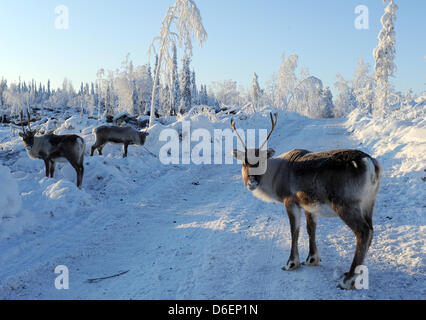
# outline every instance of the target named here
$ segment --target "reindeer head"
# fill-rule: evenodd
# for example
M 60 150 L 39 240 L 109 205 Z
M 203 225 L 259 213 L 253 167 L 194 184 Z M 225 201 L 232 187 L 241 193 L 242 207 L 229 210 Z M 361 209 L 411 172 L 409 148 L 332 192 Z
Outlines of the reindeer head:
M 23 111 L 20 112 L 20 119 L 23 132 L 20 132 L 19 135 L 23 140 L 26 150 L 31 149 L 34 144 L 34 138 L 37 132 L 35 130 L 31 130 L 30 118 L 30 114 L 28 110 L 27 109 L 28 124 L 27 122 L 28 127 L 27 131 L 24 126 L 23 115 Z
M 241 151 L 236 149 L 233 150 L 233 157 L 238 160 L 242 161 L 242 177 L 244 182 L 246 186 L 250 191 L 254 191 L 259 185 L 261 181 L 262 177 L 265 173 L 267 169 L 267 160 L 272 157 L 276 152 L 271 148 L 264 150 L 262 149 L 266 143 L 269 139 L 276 125 L 277 121 L 277 114 L 270 113 L 272 127 L 266 139 L 259 148 L 254 148 L 248 149 L 240 135 L 238 133 L 235 126 L 235 121 L 231 118 L 231 127 L 236 134 L 238 138 L 241 142 L 245 150 Z
M 140 145 L 144 145 L 146 140 L 146 137 L 150 135 L 149 134 L 148 132 L 139 132 L 140 144 Z

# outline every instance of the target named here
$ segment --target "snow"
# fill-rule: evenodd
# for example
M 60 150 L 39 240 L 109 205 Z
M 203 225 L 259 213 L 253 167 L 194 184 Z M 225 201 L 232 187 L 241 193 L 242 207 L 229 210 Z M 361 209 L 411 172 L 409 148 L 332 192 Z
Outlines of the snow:
M 0 298 L 5 299 L 425 299 L 426 220 L 425 215 L 425 119 L 421 118 L 406 120 L 369 118 L 354 112 L 346 119 L 310 119 L 295 113 L 278 112 L 278 124 L 268 144 L 276 150 L 276 155 L 298 147 L 314 151 L 342 148 L 359 148 L 378 158 L 385 170 L 374 216 L 375 235 L 365 263 L 369 269 L 369 290 L 343 291 L 335 288 L 351 265 L 355 247 L 355 237 L 340 219 L 318 219 L 317 243 L 322 261 L 318 267 L 303 267 L 291 273 L 280 270 L 289 257 L 291 241 L 288 218 L 282 205 L 260 202 L 243 186 L 239 165 L 163 165 L 157 156 L 164 142 L 157 141 L 160 133 L 165 128 L 181 129 L 182 121 L 190 121 L 192 130 L 203 128 L 208 130 L 229 128 L 229 115 L 192 112 L 190 116 L 172 118 L 165 124 L 155 123 L 144 147 L 129 146 L 129 158 L 122 158 L 121 146 L 109 144 L 103 150 L 104 156 L 89 157 L 87 153 L 94 140 L 90 129 L 103 124 L 95 120 L 74 116 L 65 121 L 58 121 L 57 134 L 78 133 L 86 139 L 85 174 L 81 191 L 75 185 L 75 172 L 68 163 L 58 164 L 54 179 L 45 178 L 43 161 L 29 159 L 16 132 L 0 125 L 0 190 L 6 185 L 15 204 L 7 219 L 0 220 Z M 234 115 L 238 128 L 270 128 L 269 108 L 258 113 Z M 68 266 L 70 275 L 70 290 L 56 290 L 54 268 L 59 265 Z M 302 227 L 299 242 L 301 260 L 308 255 L 308 237 Z M 124 275 L 92 283 L 86 280 L 114 275 L 129 270 Z M 40 121 L 32 127 L 53 127 Z M 4 196 L 2 191 L 0 200 L 3 210 Z
M 0 165 L 0 175 L 2 178 L 0 181 L 0 208 L 3 208 L 1 213 L 0 218 L 5 218 L 9 216 L 15 216 L 19 211 L 21 207 L 21 200 L 16 181 L 11 176 L 9 168 L 4 166 Z

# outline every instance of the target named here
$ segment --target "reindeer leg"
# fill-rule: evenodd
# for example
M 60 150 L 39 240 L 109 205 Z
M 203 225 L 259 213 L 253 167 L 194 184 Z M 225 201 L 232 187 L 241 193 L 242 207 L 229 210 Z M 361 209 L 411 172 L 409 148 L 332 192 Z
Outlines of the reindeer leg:
M 48 159 L 43 159 L 45 164 L 45 171 L 46 177 L 49 177 L 50 163 Z
M 82 189 L 81 188 L 84 174 L 84 166 L 81 164 L 79 168 L 79 170 L 77 180 L 77 184 L 78 188 Z
M 67 159 L 75 170 L 77 175 L 77 187 L 81 189 L 82 181 L 83 180 L 84 168 L 83 163 L 78 163 L 73 160 L 74 159 L 67 158 Z
M 91 151 L 90 156 L 93 157 L 95 149 L 97 149 L 97 147 L 95 143 L 91 148 Z
M 292 240 L 291 253 L 287 263 L 282 269 L 286 271 L 292 271 L 298 269 L 300 266 L 300 262 L 298 250 L 298 241 L 300 225 L 300 216 L 301 210 L 299 206 L 292 200 L 285 200 L 284 202 L 288 215 L 290 221 L 291 233 Z
M 127 157 L 128 149 L 128 145 L 129 144 L 125 143 L 123 145 L 123 156 L 124 158 Z
M 50 177 L 53 178 L 54 178 L 55 166 L 55 162 L 54 160 L 50 160 Z
M 317 217 L 313 215 L 305 210 L 305 213 L 307 225 L 307 230 L 309 237 L 309 254 L 305 262 L 301 263 L 304 265 L 309 266 L 316 266 L 319 264 L 320 260 L 318 253 L 318 250 L 316 244 L 316 229 Z
M 102 152 L 104 145 L 99 145 L 101 146 L 97 147 L 98 154 L 101 156 L 102 156 Z
M 355 233 L 356 239 L 356 250 L 352 264 L 348 273 L 346 273 L 344 278 L 338 287 L 342 289 L 355 289 L 355 282 L 358 275 L 355 272 L 356 267 L 362 265 L 372 240 L 373 236 L 373 230 L 371 217 L 363 214 L 362 210 L 359 207 L 350 209 L 345 207 L 336 210 L 339 216 L 351 229 Z

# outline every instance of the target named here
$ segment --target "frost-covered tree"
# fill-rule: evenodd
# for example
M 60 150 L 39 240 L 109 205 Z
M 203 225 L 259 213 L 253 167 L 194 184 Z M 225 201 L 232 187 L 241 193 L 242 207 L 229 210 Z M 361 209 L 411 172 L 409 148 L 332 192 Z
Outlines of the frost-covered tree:
M 379 43 L 373 52 L 373 54 L 375 61 L 375 80 L 377 87 L 376 98 L 377 108 L 379 113 L 383 113 L 389 105 L 389 97 L 392 87 L 389 81 L 389 77 L 393 76 L 396 70 L 396 66 L 394 62 L 396 52 L 395 47 L 396 42 L 395 37 L 395 31 L 394 22 L 396 19 L 396 13 L 398 7 L 393 0 L 384 0 L 384 3 L 389 2 L 381 19 L 382 28 L 378 36 Z
M 51 90 L 50 78 L 47 83 L 47 99 L 49 98 L 52 93 Z
M 209 99 L 207 91 L 207 86 L 202 84 L 201 83 L 199 95 L 200 105 L 209 105 Z
M 188 57 L 192 57 L 192 38 L 195 36 L 200 46 L 207 38 L 207 34 L 203 26 L 200 12 L 193 0 L 176 0 L 175 4 L 169 8 L 163 21 L 160 33 L 160 36 L 154 38 L 153 43 L 151 44 L 149 52 L 154 48 L 154 45 L 158 40 L 159 44 L 158 52 L 159 58 L 159 62 L 154 74 L 154 83 L 151 100 L 152 106 L 154 103 L 157 82 L 161 73 L 166 82 L 172 81 L 170 74 L 173 69 L 173 60 L 171 51 L 174 45 L 180 46 L 184 45 L 184 54 Z M 153 110 L 151 111 L 149 126 L 151 126 L 154 120 Z M 169 87 L 173 86 L 169 83 Z
M 172 76 L 172 98 L 171 111 L 171 115 L 176 115 L 180 104 L 180 88 L 178 71 L 177 58 L 177 51 L 175 43 L 173 46 L 173 53 L 172 57 L 173 61 Z
M 146 103 L 144 115 L 148 115 L 149 110 L 151 109 L 151 105 L 153 88 L 154 81 L 152 77 L 151 67 L 148 63 L 147 74 L 146 93 Z
M 352 85 L 350 81 L 345 80 L 341 74 L 336 75 L 337 80 L 334 85 L 338 90 L 338 95 L 336 100 L 334 104 L 335 108 L 334 109 L 334 117 L 342 117 L 348 114 L 357 107 L 356 100 L 354 94 Z
M 192 104 L 193 106 L 201 104 L 199 102 L 199 100 L 198 93 L 196 83 L 196 78 L 195 71 L 192 71 L 191 76 L 191 94 Z
M 353 93 L 355 97 L 358 108 L 367 113 L 371 113 L 374 100 L 374 81 L 373 77 L 369 72 L 369 65 L 365 63 L 361 57 L 358 62 L 357 67 L 355 71 L 353 81 L 352 80 Z
M 296 85 L 297 79 L 295 72 L 297 67 L 298 59 L 298 55 L 290 55 L 286 58 L 284 53 L 282 56 L 282 62 L 278 72 L 278 85 L 279 99 L 280 107 L 287 108 L 290 98 Z
M 122 112 L 126 112 L 132 115 L 137 115 L 138 112 L 137 107 L 137 98 L 135 86 L 135 73 L 133 64 L 129 57 L 129 54 L 127 54 L 125 59 L 121 65 L 121 69 L 116 71 L 114 75 L 112 80 L 114 91 L 115 98 L 117 102 L 118 111 Z
M 160 106 L 160 98 L 159 94 L 160 90 L 160 77 L 156 77 L 154 81 L 155 81 L 153 87 L 153 95 L 152 100 L 153 104 L 151 108 L 151 112 L 155 112 L 154 113 L 153 117 L 156 113 L 157 115 L 159 114 Z M 158 55 L 156 55 L 155 60 L 155 70 L 157 70 L 159 66 L 159 60 Z
M 287 107 L 289 111 L 294 111 L 312 118 L 317 118 L 328 117 L 332 116 L 329 113 L 331 108 L 329 99 L 328 92 L 324 93 L 322 81 L 314 76 L 310 76 L 302 81 L 294 88 L 294 92 L 289 103 Z
M 172 101 L 171 98 L 171 94 L 168 83 L 162 88 L 161 89 L 161 95 L 160 93 L 161 98 L 161 100 L 160 98 L 162 108 L 160 112 L 163 115 L 170 115 L 171 113 L 171 105 Z
M 265 94 L 264 97 L 266 103 L 273 106 L 279 106 L 280 104 L 280 99 L 278 89 L 278 76 L 276 72 L 274 72 L 266 83 L 266 87 L 264 91 Z
M 252 98 L 253 104 L 255 108 L 258 108 L 259 104 L 259 100 L 262 93 L 262 91 L 259 85 L 258 78 L 258 76 L 255 72 L 254 74 L 252 84 Z
M 20 111 L 24 109 L 26 102 L 27 98 L 26 97 L 27 93 L 22 91 L 20 92 L 17 84 L 13 83 L 9 86 L 8 90 L 5 91 L 4 95 L 4 99 L 5 105 L 7 105 L 10 109 L 7 111 L 11 114 L 18 114 L 19 112 Z
M 7 80 L 3 78 L 2 79 L 0 83 L 0 107 L 4 108 L 3 107 L 5 104 L 5 99 L 4 95 L 8 87 L 7 84 Z
M 213 82 L 212 85 L 214 92 L 214 94 L 209 96 L 214 96 L 216 100 L 228 106 L 238 106 L 239 104 L 239 92 L 237 88 L 237 82 L 232 80 L 223 80 L 225 81 L 221 81 Z
M 183 60 L 182 64 L 181 79 L 180 85 L 181 91 L 181 97 L 179 111 L 182 115 L 183 114 L 187 112 L 191 109 L 192 104 L 191 91 L 191 74 L 189 66 L 190 62 L 190 58 L 186 56 Z
M 322 105 L 321 110 L 322 108 L 321 117 L 324 118 L 329 118 L 333 117 L 334 107 L 333 101 L 333 97 L 331 91 L 329 87 L 326 87 L 325 89 L 321 91 Z
M 130 114 L 133 114 L 133 88 L 130 82 L 124 77 L 118 77 L 114 79 L 114 87 L 116 95 L 118 99 L 118 111 L 121 112 L 126 112 Z

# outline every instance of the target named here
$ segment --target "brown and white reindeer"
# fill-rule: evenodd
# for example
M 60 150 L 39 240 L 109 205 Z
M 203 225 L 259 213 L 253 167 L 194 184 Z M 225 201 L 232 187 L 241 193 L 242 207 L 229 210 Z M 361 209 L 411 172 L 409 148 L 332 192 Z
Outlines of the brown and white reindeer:
M 142 132 L 137 130 L 129 127 L 105 126 L 101 126 L 92 130 L 95 137 L 95 142 L 91 149 L 91 155 L 92 157 L 96 148 L 100 156 L 102 154 L 102 150 L 106 143 L 110 143 L 123 144 L 123 157 L 127 157 L 128 147 L 130 145 L 144 145 L 146 138 L 149 134 L 148 132 Z
M 41 159 L 45 162 L 46 177 L 54 178 L 55 164 L 57 162 L 64 162 L 68 161 L 73 167 L 77 174 L 77 187 L 81 188 L 84 171 L 84 165 L 83 167 L 84 158 L 85 144 L 84 139 L 77 135 L 62 135 L 48 134 L 40 136 L 36 136 L 37 131 L 31 130 L 30 119 L 30 114 L 27 110 L 28 122 L 28 130 L 24 129 L 23 112 L 21 111 L 20 115 L 22 128 L 23 132 L 19 132 L 19 136 L 23 139 L 27 153 L 31 159 Z
M 255 197 L 268 202 L 280 202 L 284 204 L 290 221 L 292 243 L 290 256 L 283 270 L 290 271 L 300 267 L 298 248 L 298 241 L 301 209 L 303 209 L 306 217 L 309 240 L 309 253 L 304 265 L 311 266 L 317 266 L 320 261 L 315 237 L 317 217 L 340 217 L 356 235 L 356 252 L 350 269 L 338 286 L 343 289 L 354 289 L 357 275 L 355 271 L 356 267 L 362 265 L 373 237 L 373 225 L 372 221 L 373 211 L 379 187 L 381 168 L 377 160 L 360 150 L 335 150 L 316 152 L 298 149 L 283 154 L 273 159 L 274 149 L 261 150 L 270 137 L 277 123 L 277 115 L 270 114 L 272 127 L 265 141 L 260 148 L 248 149 L 235 127 L 235 122 L 231 119 L 231 126 L 244 147 L 244 151 L 233 150 L 233 156 L 242 162 L 242 177 L 245 184 Z M 257 173 L 259 166 L 264 166 L 262 175 Z

